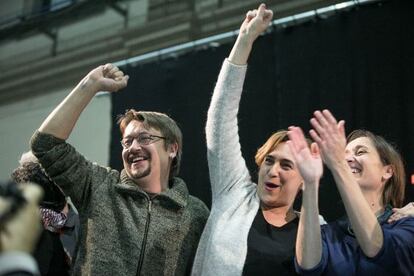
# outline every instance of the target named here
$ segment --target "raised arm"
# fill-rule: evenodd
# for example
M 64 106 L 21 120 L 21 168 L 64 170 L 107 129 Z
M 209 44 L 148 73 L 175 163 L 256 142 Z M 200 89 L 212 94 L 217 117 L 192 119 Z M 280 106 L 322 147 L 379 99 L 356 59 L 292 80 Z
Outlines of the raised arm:
M 345 155 L 346 140 L 344 128 L 344 121 L 337 122 L 333 116 L 327 109 L 321 112 L 317 110 L 314 114 L 314 118 L 311 119 L 311 123 L 314 129 L 310 131 L 310 135 L 316 142 L 321 150 L 322 157 L 324 162 L 331 171 L 334 178 L 345 207 L 347 214 L 359 245 L 366 256 L 371 257 L 376 256 L 379 252 L 383 245 L 383 233 L 375 215 L 372 211 L 351 171 L 350 167 L 347 163 Z
M 323 172 L 323 166 L 317 143 L 312 143 L 310 150 L 302 131 L 299 127 L 290 127 L 288 133 L 289 139 L 288 144 L 295 159 L 296 163 L 304 181 L 301 212 L 296 243 L 296 256 L 297 262 L 301 268 L 306 269 L 314 268 L 321 260 L 322 256 L 322 244 L 319 220 L 318 197 L 319 182 Z
M 240 27 L 239 34 L 229 56 L 228 60 L 234 64 L 239 65 L 246 65 L 249 56 L 254 42 L 260 34 L 264 32 L 269 25 L 271 20 L 273 16 L 273 11 L 266 9 L 265 4 L 261 4 L 257 10 L 248 11 L 245 19 Z
M 65 140 L 68 138 L 81 113 L 97 92 L 102 91 L 114 92 L 126 87 L 128 78 L 115 66 L 111 64 L 106 64 L 96 68 L 87 74 L 71 92 L 52 112 L 45 120 L 42 124 L 39 129 L 40 132 L 50 134 L 58 138 Z
M 238 133 L 237 115 L 246 71 L 246 64 L 254 42 L 259 35 L 268 27 L 273 15 L 272 11 L 266 9 L 265 5 L 261 4 L 258 10 L 249 11 L 240 28 L 240 32 L 228 59 L 224 62 L 217 81 L 209 109 L 206 127 L 206 132 L 210 178 L 212 186 L 213 200 L 224 190 L 230 190 L 237 183 L 242 183 L 241 179 L 249 178 L 249 174 L 247 168 L 241 155 Z
M 39 162 L 56 184 L 60 186 L 80 210 L 89 205 L 89 197 L 96 187 L 91 187 L 92 182 L 98 185 L 104 182 L 100 177 L 104 178 L 107 174 L 103 172 L 107 169 L 94 164 L 77 152 L 75 148 L 64 142 L 69 136 L 82 111 L 87 105 L 98 91 L 107 91 L 114 92 L 126 86 L 128 78 L 115 66 L 108 64 L 96 68 L 83 78 L 80 82 L 72 91 L 52 112 L 45 120 L 40 127 L 35 133 L 31 139 L 31 149 L 34 155 L 38 158 Z

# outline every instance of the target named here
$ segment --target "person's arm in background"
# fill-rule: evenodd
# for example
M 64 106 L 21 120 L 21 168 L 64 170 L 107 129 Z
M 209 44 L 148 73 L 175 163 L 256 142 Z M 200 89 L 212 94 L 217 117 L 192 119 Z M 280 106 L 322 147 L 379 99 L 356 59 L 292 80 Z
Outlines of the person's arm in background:
M 407 217 L 414 217 L 414 202 L 410 202 L 405 206 L 401 208 L 393 208 L 393 213 L 388 220 L 388 223 L 391 223 L 396 221 L 402 218 Z
M 37 185 L 27 183 L 21 186 L 23 194 L 27 202 L 16 214 L 2 225 L 0 231 L 0 275 L 39 275 L 38 267 L 35 260 L 31 255 L 35 247 L 42 228 L 40 221 L 39 203 L 42 196 L 42 191 Z M 0 215 L 9 208 L 10 203 L 6 198 L 0 197 Z
M 377 255 L 383 246 L 383 235 L 382 230 L 375 215 L 372 211 L 352 173 L 345 157 L 346 140 L 344 126 L 344 121 L 337 122 L 334 116 L 327 110 L 321 111 L 316 111 L 311 121 L 313 128 L 310 132 L 311 137 L 319 146 L 323 160 L 332 173 L 342 199 L 349 219 L 358 242 L 364 254 L 368 257 L 373 257 Z
M 249 11 L 246 16 L 240 28 L 239 34 L 228 58 L 224 62 L 215 87 L 208 113 L 206 128 L 206 135 L 210 176 L 212 188 L 213 204 L 222 191 L 229 191 L 235 183 L 240 183 L 239 179 L 246 178 L 250 178 L 247 168 L 241 154 L 238 132 L 237 115 L 245 76 L 247 67 L 246 65 L 254 42 L 257 38 L 270 24 L 273 14 L 271 10 L 266 9 L 266 7 L 263 3 L 258 10 Z
M 320 227 L 319 218 L 318 198 L 319 182 L 323 172 L 323 165 L 317 144 L 312 142 L 310 150 L 300 127 L 290 127 L 288 133 L 289 139 L 288 144 L 293 155 L 297 166 L 300 172 L 304 182 L 303 187 L 302 200 L 302 204 L 297 235 L 295 252 L 298 265 L 303 269 L 312 269 L 320 263 L 322 256 L 322 243 Z

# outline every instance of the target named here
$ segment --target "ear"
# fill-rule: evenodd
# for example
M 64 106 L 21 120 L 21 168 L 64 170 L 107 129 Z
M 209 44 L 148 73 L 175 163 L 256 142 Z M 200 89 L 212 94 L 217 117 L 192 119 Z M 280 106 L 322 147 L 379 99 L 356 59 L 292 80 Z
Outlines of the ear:
M 168 147 L 169 158 L 173 159 L 177 156 L 178 150 L 178 144 L 176 143 L 172 143 L 174 144 L 170 144 Z
M 385 166 L 384 167 L 384 172 L 383 170 L 382 180 L 387 181 L 392 177 L 394 172 L 393 171 L 393 167 L 391 165 L 387 165 Z
M 299 188 L 299 191 L 303 191 L 305 187 L 304 185 L 304 181 L 302 177 L 301 177 L 300 181 L 301 180 Z

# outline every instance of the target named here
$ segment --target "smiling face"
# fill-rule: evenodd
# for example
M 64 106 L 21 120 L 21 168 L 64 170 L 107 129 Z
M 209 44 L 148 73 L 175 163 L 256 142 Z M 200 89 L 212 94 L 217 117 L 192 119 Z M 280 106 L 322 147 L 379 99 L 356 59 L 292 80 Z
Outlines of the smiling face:
M 136 120 L 132 120 L 125 129 L 123 139 L 133 139 L 131 146 L 126 149 L 124 148 L 122 152 L 122 157 L 125 170 L 129 177 L 136 183 L 149 192 L 147 188 L 151 186 L 158 191 L 168 184 L 171 161 L 176 155 L 176 147 L 172 146 L 172 145 L 166 148 L 163 139 L 154 140 L 154 142 L 144 146 L 139 144 L 135 138 L 139 135 L 144 133 L 159 136 L 163 136 L 158 130 L 151 128 L 145 128 L 142 122 Z M 155 190 L 149 189 L 153 192 Z
M 346 147 L 346 159 L 356 180 L 362 189 L 375 190 L 381 193 L 385 184 L 392 175 L 392 170 L 389 165 L 384 165 L 381 160 L 378 152 L 371 140 L 367 137 L 359 137 L 349 142 Z
M 291 207 L 302 185 L 302 179 L 295 163 L 294 159 L 286 142 L 282 142 L 272 151 L 266 155 L 260 167 L 258 178 L 258 195 L 263 205 L 273 208 L 278 207 Z

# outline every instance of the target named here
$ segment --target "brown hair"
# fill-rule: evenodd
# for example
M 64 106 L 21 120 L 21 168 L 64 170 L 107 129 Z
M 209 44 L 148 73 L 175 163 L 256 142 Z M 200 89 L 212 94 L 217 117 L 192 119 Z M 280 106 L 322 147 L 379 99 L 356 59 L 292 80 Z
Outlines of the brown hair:
M 165 149 L 167 150 L 170 145 L 177 143 L 178 147 L 177 154 L 173 160 L 171 166 L 170 174 L 170 178 L 174 176 L 178 175 L 182 156 L 182 133 L 176 122 L 167 115 L 163 113 L 148 111 L 137 111 L 133 109 L 129 109 L 122 115 L 118 115 L 118 122 L 120 129 L 122 137 L 126 128 L 131 121 L 134 120 L 140 121 L 146 129 L 153 128 L 161 132 L 162 136 L 165 137 Z
M 255 157 L 255 163 L 260 167 L 263 162 L 265 158 L 268 154 L 276 149 L 280 144 L 288 141 L 289 139 L 287 130 L 280 130 L 275 132 L 268 138 L 268 139 L 257 151 Z M 309 147 L 311 143 L 310 139 L 306 138 L 305 138 L 308 144 Z
M 370 139 L 377 151 L 383 165 L 388 165 L 392 167 L 393 173 L 392 177 L 386 182 L 384 188 L 382 196 L 382 202 L 384 206 L 390 204 L 394 207 L 401 207 L 403 203 L 405 191 L 405 171 L 403 161 L 401 156 L 394 146 L 388 142 L 382 137 L 371 132 L 366 130 L 355 130 L 348 135 L 347 139 L 347 143 L 348 143 L 358 138 L 363 137 Z
M 287 133 L 287 130 L 280 130 L 278 131 L 273 133 L 263 145 L 258 149 L 256 154 L 255 156 L 255 160 L 256 164 L 260 167 L 263 162 L 265 158 L 268 154 L 276 149 L 280 144 L 289 140 Z

